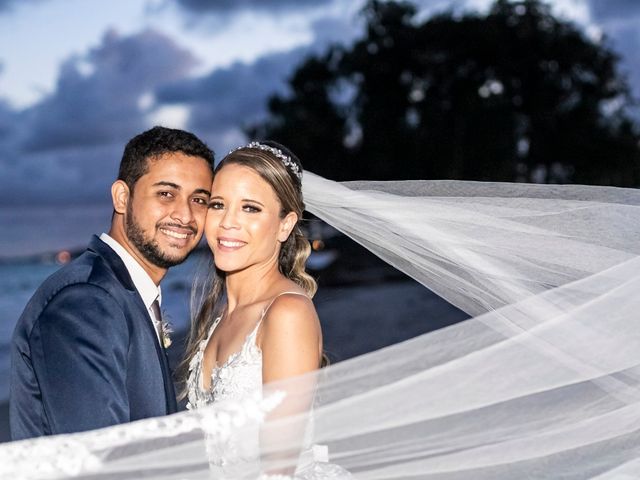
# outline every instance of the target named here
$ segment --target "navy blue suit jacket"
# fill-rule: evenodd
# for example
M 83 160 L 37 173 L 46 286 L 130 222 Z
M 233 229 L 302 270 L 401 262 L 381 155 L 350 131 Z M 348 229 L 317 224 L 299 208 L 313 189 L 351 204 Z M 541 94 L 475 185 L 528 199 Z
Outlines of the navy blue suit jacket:
M 149 314 L 121 259 L 109 246 L 94 236 L 85 252 L 46 280 L 31 298 L 17 324 L 13 336 L 11 350 L 12 361 L 10 384 L 10 419 L 11 433 L 14 440 L 46 435 L 82 431 L 172 413 L 177 410 L 175 392 L 164 348 L 159 345 Z

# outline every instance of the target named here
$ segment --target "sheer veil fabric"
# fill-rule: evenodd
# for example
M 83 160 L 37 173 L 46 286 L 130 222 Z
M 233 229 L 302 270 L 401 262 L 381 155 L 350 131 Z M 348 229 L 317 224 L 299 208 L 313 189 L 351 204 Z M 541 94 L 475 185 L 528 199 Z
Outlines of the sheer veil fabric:
M 182 479 L 211 478 L 207 453 L 212 445 L 228 443 L 230 436 L 255 435 L 254 424 L 261 425 L 261 471 L 273 473 L 296 462 L 291 454 L 313 444 L 328 449 L 329 461 L 349 470 L 357 479 L 390 479 L 637 478 L 640 468 L 640 190 L 618 188 L 436 181 L 335 183 L 305 171 L 303 190 L 307 209 L 473 317 L 466 321 L 327 368 L 310 375 L 267 386 L 261 398 L 249 398 L 241 404 L 219 403 L 204 409 L 83 433 L 0 445 L 0 477 L 5 478 L 137 478 Z M 305 413 L 277 414 L 281 406 L 314 396 L 312 411 Z M 233 478 L 256 478 L 256 469 L 248 468 Z M 303 478 L 321 478 L 308 471 Z M 432 320 L 427 310 L 424 322 Z M 308 432 L 299 434 L 301 424 Z

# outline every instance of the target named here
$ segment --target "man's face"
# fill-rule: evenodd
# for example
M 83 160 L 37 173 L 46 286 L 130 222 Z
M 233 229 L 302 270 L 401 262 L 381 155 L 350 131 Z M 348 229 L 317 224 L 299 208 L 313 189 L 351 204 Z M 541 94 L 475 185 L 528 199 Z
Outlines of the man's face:
M 140 255 L 142 260 L 160 268 L 165 269 L 183 262 L 191 251 L 196 247 L 201 238 L 209 200 L 212 175 L 210 168 L 204 159 L 177 152 L 166 154 L 148 161 L 148 172 L 137 181 L 131 192 L 124 219 L 125 233 L 129 243 Z

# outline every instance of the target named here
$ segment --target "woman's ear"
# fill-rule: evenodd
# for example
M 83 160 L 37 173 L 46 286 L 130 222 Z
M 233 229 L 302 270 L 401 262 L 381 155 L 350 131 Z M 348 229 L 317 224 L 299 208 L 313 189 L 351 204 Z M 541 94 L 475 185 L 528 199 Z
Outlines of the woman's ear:
M 126 211 L 128 203 L 130 199 L 130 191 L 128 185 L 124 181 L 120 180 L 116 180 L 112 185 L 111 190 L 113 206 L 115 212 L 123 215 Z
M 298 220 L 298 217 L 296 213 L 292 211 L 287 214 L 281 221 L 280 229 L 278 233 L 278 241 L 284 243 L 288 238 L 296 224 Z

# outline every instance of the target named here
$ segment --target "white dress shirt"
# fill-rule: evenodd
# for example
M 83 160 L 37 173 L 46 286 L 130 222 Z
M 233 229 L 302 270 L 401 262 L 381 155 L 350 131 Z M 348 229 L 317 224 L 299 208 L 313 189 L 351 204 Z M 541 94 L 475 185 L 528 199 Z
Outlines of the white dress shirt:
M 159 342 L 161 340 L 158 333 L 158 324 L 162 320 L 156 318 L 151 306 L 157 298 L 161 306 L 161 291 L 160 287 L 156 285 L 144 269 L 124 247 L 106 233 L 102 233 L 99 238 L 113 249 L 116 254 L 121 258 L 131 278 L 136 289 L 142 298 L 143 302 L 149 313 L 150 317 L 154 323 L 154 329 Z

